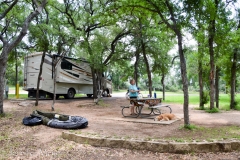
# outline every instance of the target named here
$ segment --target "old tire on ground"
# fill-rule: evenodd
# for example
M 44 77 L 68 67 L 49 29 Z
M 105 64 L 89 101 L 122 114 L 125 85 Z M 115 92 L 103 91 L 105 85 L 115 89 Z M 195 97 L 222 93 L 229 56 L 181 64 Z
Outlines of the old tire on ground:
M 23 124 L 28 126 L 32 126 L 39 125 L 43 123 L 43 121 L 41 117 L 36 117 L 32 116 L 30 117 L 24 117 L 22 121 Z
M 86 118 L 78 116 L 69 116 L 69 120 L 65 121 L 62 121 L 57 119 L 53 119 L 49 121 L 48 126 L 55 128 L 70 129 L 79 129 L 86 128 L 88 126 L 88 122 Z
M 36 110 L 32 112 L 31 116 L 33 117 L 37 117 L 42 119 L 42 124 L 55 128 L 70 129 L 79 129 L 86 128 L 88 125 L 88 121 L 86 118 L 79 116 L 73 116 L 60 114 L 48 112 L 43 112 Z

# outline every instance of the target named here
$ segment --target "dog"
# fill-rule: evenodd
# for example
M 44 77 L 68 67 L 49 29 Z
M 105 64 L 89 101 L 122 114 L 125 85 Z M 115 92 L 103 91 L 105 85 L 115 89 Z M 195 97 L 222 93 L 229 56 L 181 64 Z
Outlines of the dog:
M 179 119 L 181 119 L 177 117 L 173 114 L 169 113 L 164 113 L 166 114 L 162 114 L 154 118 L 154 122 L 155 120 L 162 121 L 166 121 Z

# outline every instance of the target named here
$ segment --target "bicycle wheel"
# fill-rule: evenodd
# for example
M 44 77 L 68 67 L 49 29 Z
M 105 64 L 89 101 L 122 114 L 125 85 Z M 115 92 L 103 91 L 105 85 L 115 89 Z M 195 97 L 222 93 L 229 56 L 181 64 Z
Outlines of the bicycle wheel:
M 144 98 L 143 97 L 143 96 L 140 92 L 138 95 L 138 99 Z
M 130 99 L 129 94 L 130 93 L 126 93 L 125 96 L 126 99 Z
M 130 107 L 126 106 L 121 106 L 122 108 L 122 114 L 125 118 L 126 117 L 130 115 Z

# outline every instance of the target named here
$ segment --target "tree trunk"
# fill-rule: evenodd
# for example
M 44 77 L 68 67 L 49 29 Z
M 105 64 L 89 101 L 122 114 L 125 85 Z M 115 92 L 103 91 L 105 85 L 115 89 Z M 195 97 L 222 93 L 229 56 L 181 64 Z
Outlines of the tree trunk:
M 218 67 L 216 67 L 216 73 L 215 77 L 216 75 L 215 82 L 215 96 L 216 108 L 219 108 L 219 80 L 220 68 Z
M 213 109 L 214 108 L 215 96 L 215 86 L 214 82 L 215 76 L 215 71 L 214 54 L 214 50 L 213 45 L 214 41 L 215 29 L 215 20 L 211 20 L 210 22 L 209 31 L 209 37 L 208 41 L 209 45 L 210 63 L 210 73 L 209 77 L 210 83 L 210 109 Z
M 17 95 L 17 90 L 18 76 L 18 61 L 17 56 L 18 58 L 16 49 L 15 47 L 15 77 L 16 75 L 15 80 L 15 95 Z
M 98 88 L 97 90 L 98 86 L 97 88 L 97 82 L 96 77 L 97 79 L 95 69 L 92 68 L 91 71 L 92 71 L 92 75 L 93 87 L 93 96 L 94 100 L 97 99 L 97 92 Z
M 144 40 L 141 40 L 142 50 L 146 66 L 148 78 L 149 90 L 149 94 L 151 98 L 152 96 L 152 83 L 151 72 L 148 60 L 146 54 L 146 50 L 145 45 L 143 41 Z
M 46 54 L 45 50 L 42 55 L 40 66 L 39 71 L 37 85 L 36 95 L 36 99 L 35 106 L 38 106 L 39 94 L 39 88 L 40 82 L 41 78 L 40 80 L 42 73 L 42 67 L 44 62 L 45 56 L 45 52 Z
M 236 80 L 237 64 L 237 54 L 238 50 L 235 48 L 233 52 L 234 52 L 233 55 L 232 60 L 231 75 L 230 86 L 231 84 L 230 88 L 231 86 L 230 93 L 231 98 L 230 101 L 230 109 L 235 109 L 235 96 Z
M 57 65 L 56 61 L 57 61 L 56 57 L 53 56 L 53 65 L 52 63 L 53 67 L 53 100 L 51 108 L 53 112 L 55 110 L 54 106 L 56 101 L 56 63 Z
M 236 84 L 237 78 L 236 80 L 237 68 L 237 63 L 238 55 L 237 57 L 238 52 L 238 48 L 235 48 L 233 51 L 232 65 L 231 70 L 231 92 L 230 90 L 231 94 L 230 92 L 231 97 L 230 102 L 230 107 L 231 109 L 235 109 L 235 96 L 236 86 L 237 82 Z M 240 26 L 240 21 L 239 19 L 238 26 L 237 30 L 239 30 Z
M 178 40 L 178 49 L 181 65 L 180 63 L 181 69 L 181 74 L 183 86 L 184 100 L 184 105 L 183 103 L 184 109 L 184 124 L 186 125 L 190 125 L 189 116 L 189 106 L 188 108 L 189 102 L 188 85 L 187 72 L 186 67 L 186 63 L 183 50 L 182 45 L 182 35 L 180 31 L 176 31 L 176 33 Z
M 199 108 L 204 109 L 203 96 L 203 73 L 202 62 L 202 58 L 203 54 L 201 49 L 199 48 L 201 47 L 199 42 L 198 45 L 198 56 L 199 54 L 198 61 L 198 72 L 199 88 L 199 98 L 200 102 L 199 104 Z
M 135 56 L 136 56 L 136 60 L 134 66 L 134 77 L 136 84 L 137 87 L 138 85 L 138 71 L 139 57 L 140 57 L 138 49 L 137 50 Z
M 97 77 L 98 91 L 97 97 L 98 101 L 97 99 L 98 102 L 100 98 L 101 98 L 104 87 L 103 84 L 104 80 L 103 82 L 102 70 L 97 70 Z
M 4 112 L 3 106 L 4 92 L 4 86 L 5 88 L 4 83 L 5 76 L 7 65 L 8 53 L 4 47 L 0 58 L 0 65 L 1 63 L 0 72 L 0 76 L 1 74 L 0 79 L 0 114 L 3 114 Z
M 174 8 L 171 2 L 167 0 L 164 1 L 164 6 L 165 4 L 170 14 L 170 18 L 168 19 L 165 18 L 165 15 L 162 14 L 162 9 L 157 8 L 157 6 L 153 1 L 149 0 L 146 0 L 151 4 L 157 9 L 157 13 L 158 13 L 162 20 L 167 26 L 169 28 L 176 34 L 178 41 L 178 49 L 180 60 L 181 76 L 183 85 L 184 99 L 183 109 L 184 111 L 184 125 L 186 126 L 190 125 L 189 118 L 189 112 L 188 108 L 189 103 L 188 86 L 187 72 L 186 67 L 186 63 L 183 51 L 182 44 L 182 40 L 181 25 L 179 24 L 178 23 L 176 18 L 175 17 Z M 169 23 L 169 20 L 171 20 L 171 23 Z
M 215 96 L 215 86 L 214 82 L 215 78 L 215 66 L 214 49 L 214 40 L 216 29 L 215 25 L 216 21 L 215 19 L 217 14 L 219 0 L 214 0 L 215 9 L 215 13 L 214 14 L 213 19 L 211 19 L 209 23 L 208 38 L 209 49 L 210 59 L 210 72 L 209 76 L 210 84 L 210 109 L 212 109 L 214 108 Z

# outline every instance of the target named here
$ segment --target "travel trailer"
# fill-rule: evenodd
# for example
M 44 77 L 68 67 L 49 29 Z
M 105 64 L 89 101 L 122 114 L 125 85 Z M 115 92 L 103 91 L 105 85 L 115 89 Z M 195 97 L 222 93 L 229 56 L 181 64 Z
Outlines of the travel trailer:
M 75 94 L 85 94 L 90 98 L 93 94 L 93 84 L 91 70 L 89 63 L 84 59 L 75 59 L 67 57 L 62 58 L 58 55 L 54 55 L 46 54 L 42 68 L 42 74 L 40 78 L 39 93 L 39 98 L 46 98 L 48 97 L 53 98 L 54 81 L 53 64 L 53 60 L 56 58 L 61 60 L 57 63 L 56 72 L 56 89 L 55 87 L 56 99 L 60 96 L 64 96 L 64 98 L 69 99 L 74 98 Z M 24 79 L 23 90 L 28 91 L 28 98 L 36 98 L 37 81 L 40 69 L 40 65 L 42 57 L 42 53 L 37 52 L 26 56 L 24 62 Z M 103 92 L 110 94 L 112 93 L 112 83 L 106 79 L 103 78 Z

